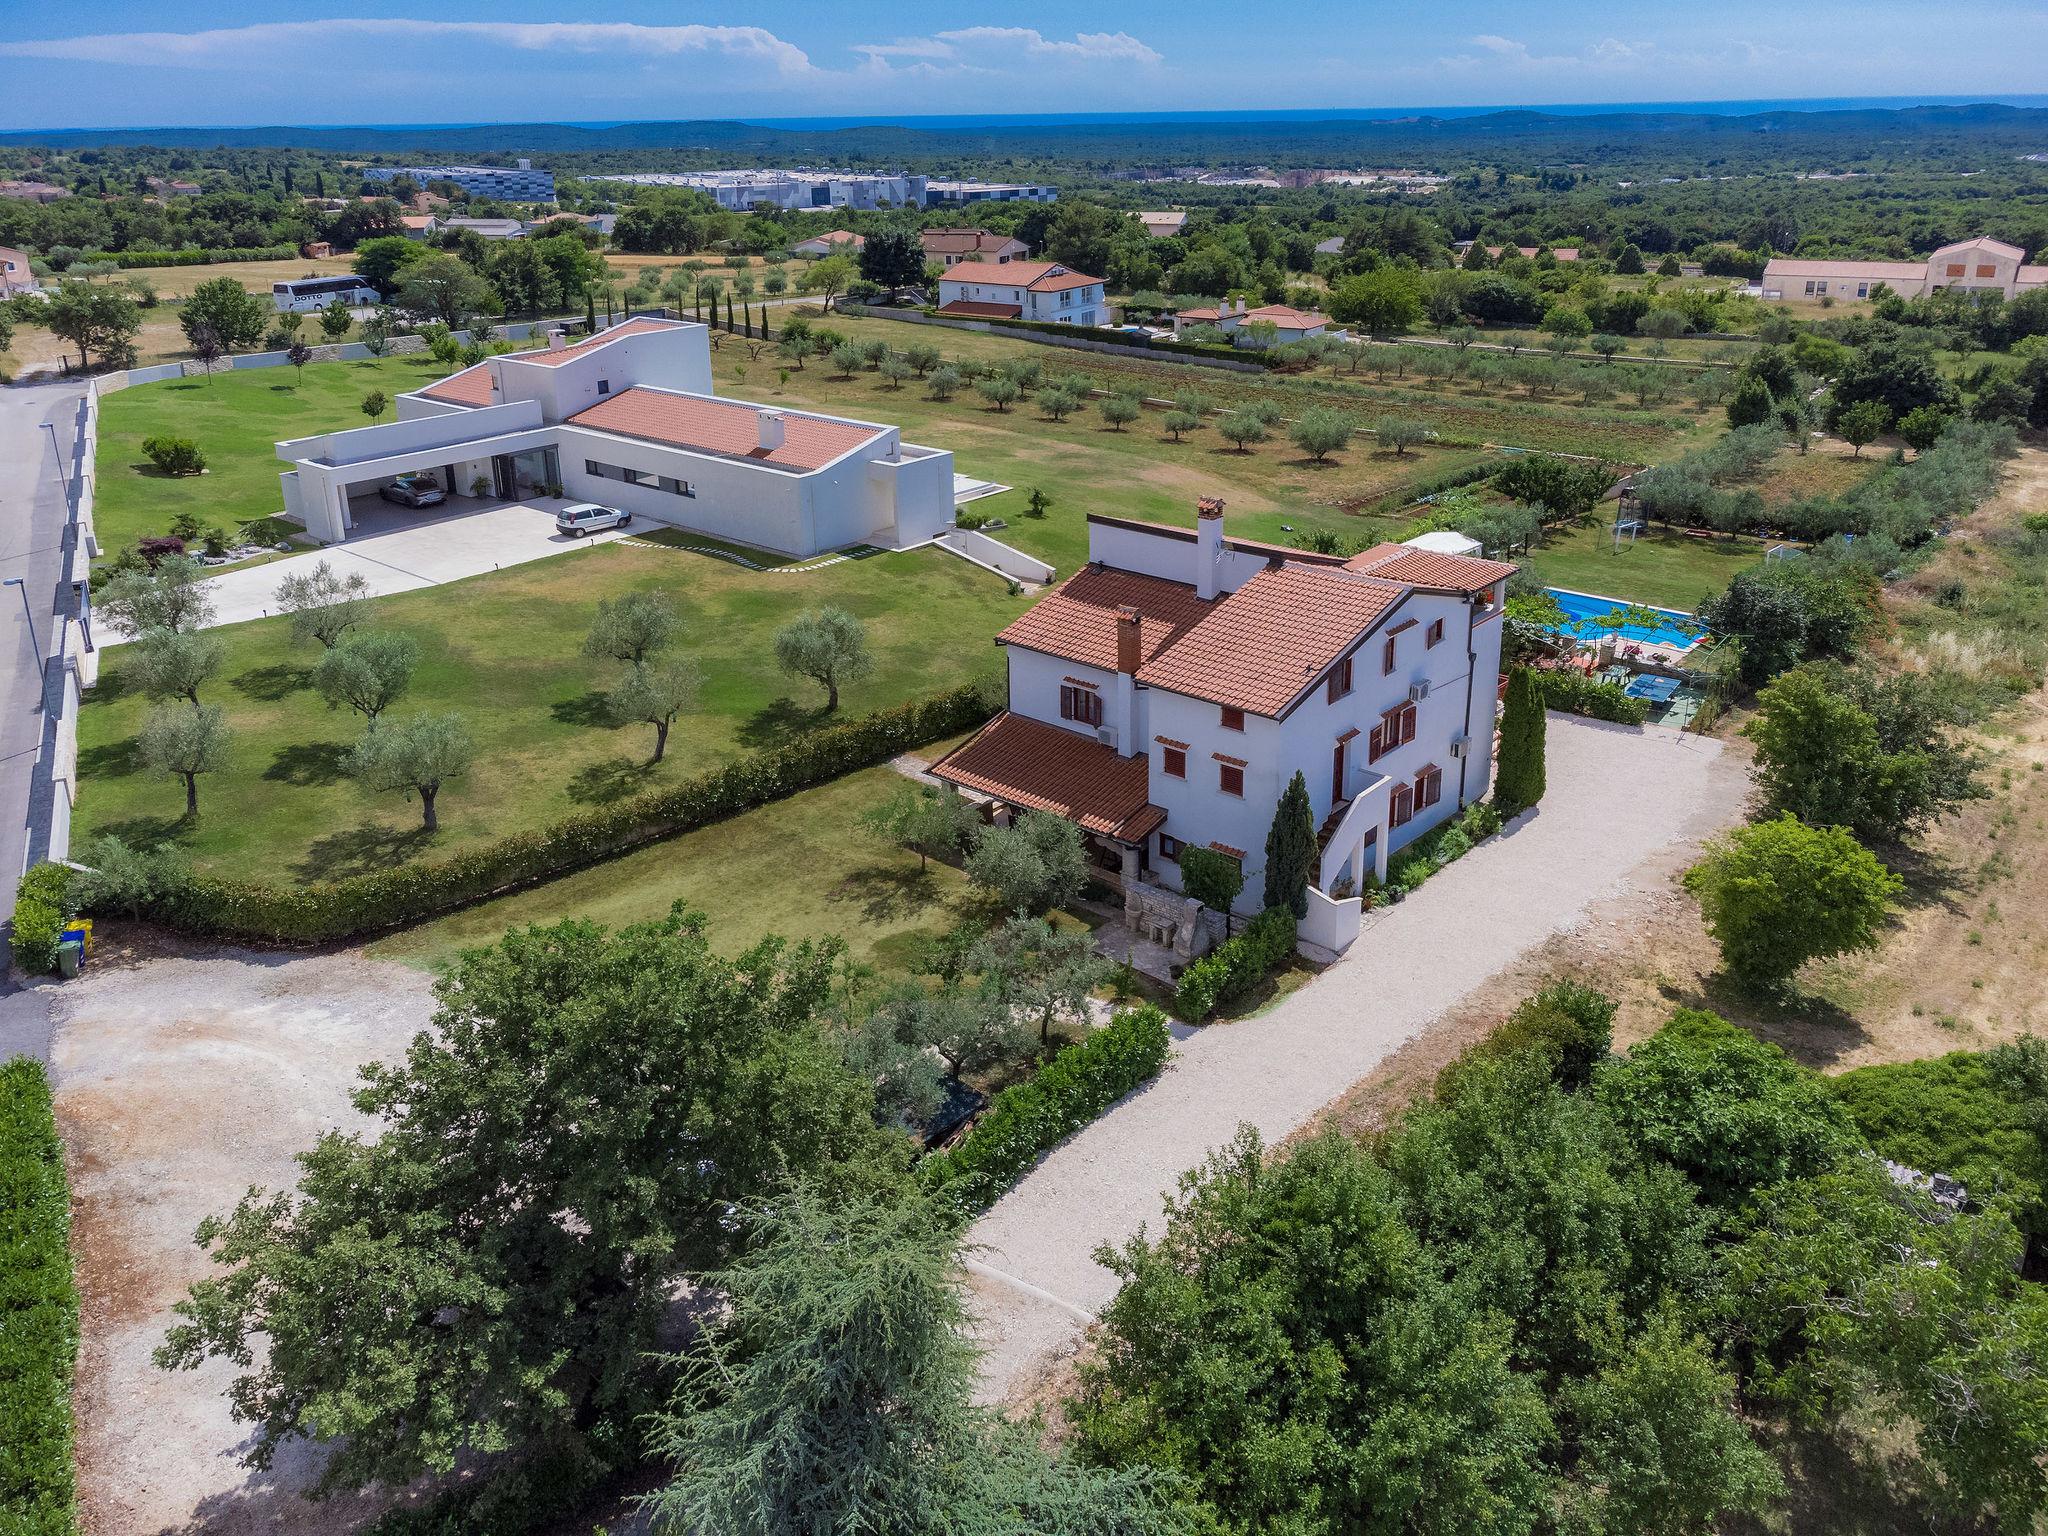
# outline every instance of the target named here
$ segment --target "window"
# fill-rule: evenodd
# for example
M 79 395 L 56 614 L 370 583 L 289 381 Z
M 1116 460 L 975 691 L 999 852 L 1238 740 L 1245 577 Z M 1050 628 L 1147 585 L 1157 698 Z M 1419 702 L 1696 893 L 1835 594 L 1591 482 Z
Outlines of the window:
M 594 478 L 605 478 L 607 474 L 607 468 L 595 461 L 586 460 L 585 467 L 585 473 Z
M 1063 684 L 1060 691 L 1060 717 L 1092 726 L 1099 726 L 1103 719 L 1103 704 L 1099 695 L 1092 690 L 1069 684 Z
M 653 488 L 657 483 L 659 477 L 652 472 L 630 468 L 618 470 L 619 478 L 628 483 Z
M 599 396 L 604 396 L 609 394 L 610 390 L 609 380 L 605 379 L 600 379 L 597 384 L 597 392 Z
M 1804 291 L 1807 296 L 1813 295 L 1815 291 L 1815 284 L 1813 280 L 1806 280 L 1804 287 Z
M 1991 264 L 1979 264 L 1976 269 L 1976 276 L 1981 279 L 1993 278 L 1996 274 L 1996 267 Z
M 1368 742 L 1368 761 L 1373 761 L 1414 739 L 1417 725 L 1417 709 L 1411 701 L 1386 711 L 1383 715 L 1380 724 L 1372 728 Z
M 1222 706 L 1220 720 L 1222 728 L 1240 732 L 1244 730 L 1244 713 L 1242 709 L 1228 706 Z
M 1346 656 L 1335 665 L 1328 676 L 1328 699 L 1333 702 L 1350 693 L 1353 687 L 1352 658 Z
M 1441 799 L 1442 773 L 1438 765 L 1430 764 L 1421 769 L 1416 776 L 1414 790 L 1415 804 L 1418 809 L 1436 804 Z
M 1403 825 L 1412 819 L 1414 791 L 1406 784 L 1395 785 L 1391 792 L 1389 822 L 1390 829 Z
M 1244 769 L 1240 766 L 1223 762 L 1219 767 L 1219 788 L 1222 793 L 1242 798 L 1244 791 Z
M 691 484 L 668 476 L 661 476 L 658 481 L 659 489 L 668 493 L 693 498 L 695 494 Z
M 1964 263 L 1957 262 L 1946 264 L 1945 272 L 1948 277 L 1957 278 L 1965 275 L 1966 267 Z
M 1440 617 L 1431 622 L 1426 631 L 1426 647 L 1432 648 L 1443 641 L 1445 629 L 1445 620 Z
M 1856 298 L 1863 299 L 1868 297 L 1870 284 L 1866 282 L 1860 282 L 1857 287 Z
M 1161 858 L 1171 862 L 1179 862 L 1184 846 L 1182 840 L 1162 832 L 1158 838 L 1158 847 Z
M 1397 648 L 1396 637 L 1389 635 L 1384 642 L 1382 658 L 1383 675 L 1391 675 L 1396 666 Z
M 1172 747 L 1165 747 L 1162 751 L 1162 770 L 1166 775 L 1182 779 L 1186 779 L 1186 755 L 1184 750 Z

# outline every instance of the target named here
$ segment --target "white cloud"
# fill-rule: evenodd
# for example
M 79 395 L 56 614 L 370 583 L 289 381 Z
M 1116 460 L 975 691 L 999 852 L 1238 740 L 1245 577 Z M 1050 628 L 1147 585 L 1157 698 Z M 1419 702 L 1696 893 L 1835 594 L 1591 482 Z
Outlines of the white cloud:
M 233 68 L 282 54 L 369 43 L 469 43 L 527 52 L 635 54 L 715 53 L 765 63 L 782 74 L 802 75 L 814 69 L 804 50 L 759 27 L 565 22 L 534 23 L 437 21 L 383 18 L 332 18 L 188 32 L 106 34 L 0 43 L 0 55 L 121 65 L 200 68 Z

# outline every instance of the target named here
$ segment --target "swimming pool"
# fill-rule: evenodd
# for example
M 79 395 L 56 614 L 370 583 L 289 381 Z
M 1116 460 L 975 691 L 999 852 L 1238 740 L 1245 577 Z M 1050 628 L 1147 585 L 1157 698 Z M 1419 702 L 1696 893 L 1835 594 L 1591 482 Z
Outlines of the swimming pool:
M 1616 630 L 1595 621 L 1617 608 L 1629 606 L 1621 599 L 1550 588 L 1546 591 L 1565 613 L 1567 622 L 1560 629 L 1583 639 L 1593 639 Z M 1628 639 L 1651 645 L 1684 648 L 1697 638 L 1697 631 L 1683 626 L 1692 616 L 1679 611 L 1647 607 L 1646 612 L 1671 617 L 1672 623 L 1652 625 L 1633 624 L 1622 626 L 1618 632 Z

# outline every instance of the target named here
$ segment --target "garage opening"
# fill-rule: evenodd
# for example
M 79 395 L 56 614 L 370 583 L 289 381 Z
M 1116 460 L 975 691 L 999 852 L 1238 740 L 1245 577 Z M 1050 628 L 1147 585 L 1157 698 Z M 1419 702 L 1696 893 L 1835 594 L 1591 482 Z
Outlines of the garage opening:
M 544 446 L 516 453 L 495 455 L 492 461 L 495 493 L 502 500 L 518 500 L 537 495 L 561 495 L 561 478 L 558 454 L 553 446 Z

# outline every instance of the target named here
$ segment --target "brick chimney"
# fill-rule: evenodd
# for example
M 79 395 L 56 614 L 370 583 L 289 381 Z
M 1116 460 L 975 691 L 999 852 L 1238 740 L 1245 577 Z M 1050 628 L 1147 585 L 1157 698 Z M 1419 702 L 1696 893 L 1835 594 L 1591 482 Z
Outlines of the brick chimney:
M 1117 670 L 1124 674 L 1134 674 L 1142 663 L 1140 610 L 1132 606 L 1120 607 L 1117 619 Z
M 1217 596 L 1218 572 L 1223 554 L 1223 499 L 1206 496 L 1198 501 L 1196 569 L 1194 585 L 1199 599 L 1209 602 Z
M 1119 608 L 1117 619 L 1117 675 L 1114 685 L 1114 712 L 1110 722 L 1115 738 L 1114 747 L 1121 756 L 1130 757 L 1137 754 L 1139 737 L 1137 688 L 1135 674 L 1142 662 L 1140 611 L 1131 605 Z
M 781 412 L 772 410 L 757 411 L 758 437 L 760 450 L 765 453 L 771 453 L 783 446 L 785 439 L 785 421 Z

